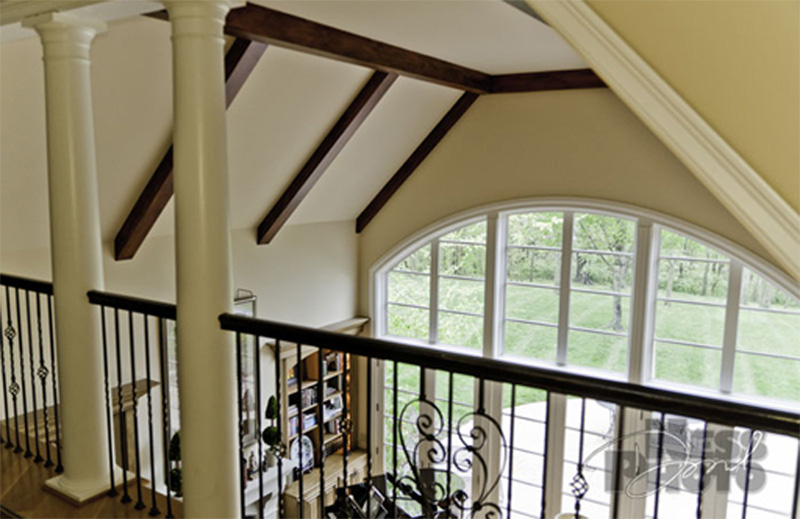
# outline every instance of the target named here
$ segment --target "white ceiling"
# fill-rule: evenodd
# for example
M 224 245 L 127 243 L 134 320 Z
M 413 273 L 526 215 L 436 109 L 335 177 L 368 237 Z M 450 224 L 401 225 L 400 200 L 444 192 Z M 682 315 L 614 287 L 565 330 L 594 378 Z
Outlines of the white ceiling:
M 228 130 L 232 226 L 237 229 L 254 229 L 371 74 L 368 69 L 270 46 L 228 111 Z M 138 17 L 109 23 L 109 31 L 95 40 L 92 53 L 93 96 L 102 232 L 104 240 L 111 241 L 170 142 L 172 114 L 171 53 L 168 22 Z M 261 1 L 264 5 L 490 73 L 508 73 L 585 67 L 578 56 L 549 28 L 499 0 Z M 289 221 L 293 224 L 354 219 L 460 95 L 458 91 L 415 80 L 399 78 Z M 0 43 L 0 246 L 14 251 L 49 246 L 43 80 L 39 39 L 32 37 Z M 171 203 L 150 234 L 165 235 L 174 232 Z

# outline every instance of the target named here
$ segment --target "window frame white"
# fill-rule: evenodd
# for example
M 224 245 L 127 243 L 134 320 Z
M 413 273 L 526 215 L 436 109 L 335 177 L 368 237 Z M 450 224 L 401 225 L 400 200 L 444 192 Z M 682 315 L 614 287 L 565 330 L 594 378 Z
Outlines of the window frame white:
M 419 230 L 385 253 L 369 270 L 369 305 L 375 336 L 405 343 L 506 359 L 539 367 L 585 373 L 614 380 L 624 380 L 650 387 L 666 388 L 691 394 L 700 394 L 740 402 L 755 403 L 795 411 L 800 407 L 788 402 L 750 395 L 732 394 L 733 369 L 736 352 L 742 273 L 745 267 L 800 301 L 800 285 L 777 267 L 727 239 L 701 227 L 656 211 L 618 202 L 585 198 L 563 197 L 559 198 L 529 198 L 486 205 L 458 213 Z M 725 328 L 721 352 L 720 381 L 716 390 L 655 379 L 654 325 L 658 295 L 658 273 L 662 229 L 678 233 L 713 249 L 729 258 L 728 294 L 725 309 Z M 626 218 L 635 221 L 635 233 L 628 333 L 627 371 L 623 374 L 567 365 L 569 314 L 574 214 L 583 212 Z M 508 215 L 527 212 L 559 212 L 564 214 L 559 293 L 558 344 L 555 364 L 503 354 L 505 312 Z M 486 221 L 486 254 L 483 351 L 437 344 L 438 316 L 438 251 L 440 238 L 452 231 L 478 222 Z M 387 334 L 387 273 L 403 258 L 429 243 L 431 247 L 430 290 L 430 332 L 428 342 L 403 339 Z M 563 463 L 551 463 L 548 458 L 548 480 L 560 482 Z M 550 411 L 556 416 L 563 414 L 567 399 L 550 399 Z M 563 445 L 553 445 L 554 439 L 564 437 L 555 430 L 548 432 L 548 447 L 563 451 Z M 493 415 L 502 416 L 502 404 L 488 410 Z M 380 383 L 375 394 L 382 407 L 383 387 Z M 549 427 L 564 429 L 564 423 L 556 419 Z M 634 504 L 622 501 L 620 511 Z M 382 436 L 376 436 L 376 445 L 380 445 Z M 612 500 L 611 512 L 616 507 Z

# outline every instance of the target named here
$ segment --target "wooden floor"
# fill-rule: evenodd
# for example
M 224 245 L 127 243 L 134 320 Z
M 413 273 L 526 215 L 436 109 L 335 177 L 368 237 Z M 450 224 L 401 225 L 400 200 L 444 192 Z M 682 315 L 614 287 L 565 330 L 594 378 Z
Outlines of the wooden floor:
M 120 503 L 121 495 L 114 498 L 103 496 L 79 508 L 43 489 L 44 481 L 56 475 L 53 468 L 44 468 L 42 463 L 33 463 L 32 458 L 24 458 L 22 453 L 15 453 L 3 444 L 0 448 L 0 504 L 5 511 L 0 517 L 10 517 L 19 516 L 27 518 L 149 518 L 150 502 L 149 489 L 143 488 L 143 500 L 148 506 L 142 510 L 136 510 L 134 506 L 136 498 L 136 483 L 129 484 L 128 491 L 135 501 L 125 504 Z M 157 506 L 161 513 L 158 517 L 166 517 L 166 498 L 157 493 Z M 173 516 L 183 517 L 181 503 L 173 500 Z

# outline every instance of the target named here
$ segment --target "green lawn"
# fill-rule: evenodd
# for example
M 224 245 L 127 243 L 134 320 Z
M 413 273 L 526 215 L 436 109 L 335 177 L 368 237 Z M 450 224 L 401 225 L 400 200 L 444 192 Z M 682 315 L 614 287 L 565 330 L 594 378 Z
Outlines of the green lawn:
M 657 342 L 655 348 L 655 378 L 715 388 L 719 386 L 722 341 L 724 330 L 725 308 L 659 301 L 656 311 L 655 337 L 704 344 L 714 349 L 708 349 Z M 800 362 L 737 353 L 735 360 L 734 388 L 736 392 L 796 400 L 800 399 Z M 800 316 L 751 310 L 746 307 L 740 312 L 737 349 L 800 357 Z M 568 338 L 568 364 L 626 373 L 628 338 L 575 330 L 570 330 Z M 555 361 L 557 330 L 553 327 L 507 321 L 505 325 L 505 352 L 516 356 Z M 558 299 L 556 290 L 519 286 L 507 286 L 506 315 L 510 318 L 556 324 L 558 319 Z M 570 325 L 593 330 L 612 332 L 613 296 L 573 292 L 570 297 Z M 480 349 L 482 345 L 483 319 L 439 311 L 438 342 Z M 483 283 L 441 279 L 440 284 L 439 309 L 481 313 L 483 304 Z M 394 335 L 428 340 L 428 311 L 389 305 L 389 332 Z M 391 273 L 389 300 L 428 307 L 429 280 L 427 276 Z M 415 391 L 419 389 L 419 368 L 402 366 L 398 374 L 401 387 Z M 471 404 L 473 397 L 473 383 L 465 379 L 455 384 L 454 395 L 456 400 Z M 723 297 L 702 297 L 684 293 L 672 293 L 673 298 L 721 304 L 726 303 Z M 622 328 L 617 333 L 627 334 L 630 317 L 630 297 L 621 298 Z M 518 390 L 517 404 L 542 400 L 543 392 Z M 447 397 L 447 376 L 440 372 L 437 376 L 437 396 Z M 535 282 L 553 285 L 553 279 L 542 279 Z

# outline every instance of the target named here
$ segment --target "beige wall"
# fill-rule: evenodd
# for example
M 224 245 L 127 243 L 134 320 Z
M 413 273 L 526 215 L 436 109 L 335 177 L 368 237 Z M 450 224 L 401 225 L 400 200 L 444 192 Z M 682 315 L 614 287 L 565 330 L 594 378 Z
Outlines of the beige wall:
M 770 256 L 695 178 L 610 91 L 602 89 L 485 96 L 480 98 L 363 232 L 359 242 L 359 313 L 369 315 L 369 268 L 396 244 L 415 232 L 447 216 L 488 203 L 529 197 L 566 196 L 598 198 L 637 205 L 681 218 L 721 235 L 765 258 Z
M 589 3 L 599 15 L 650 64 L 732 146 L 737 150 L 794 209 L 800 212 L 800 2 L 796 0 L 654 0 L 644 1 L 594 0 Z
M 252 231 L 236 231 L 232 233 L 233 249 L 234 287 L 249 289 L 258 296 L 257 308 L 259 317 L 312 326 L 320 326 L 352 317 L 355 312 L 357 247 L 352 223 L 332 223 L 286 226 L 271 245 L 257 246 Z M 132 261 L 114 262 L 109 243 L 104 251 L 106 291 L 171 302 L 175 300 L 175 266 L 174 237 L 153 237 L 148 239 Z M 3 248 L 0 252 L 0 272 L 40 279 L 51 279 L 49 249 L 13 251 Z

